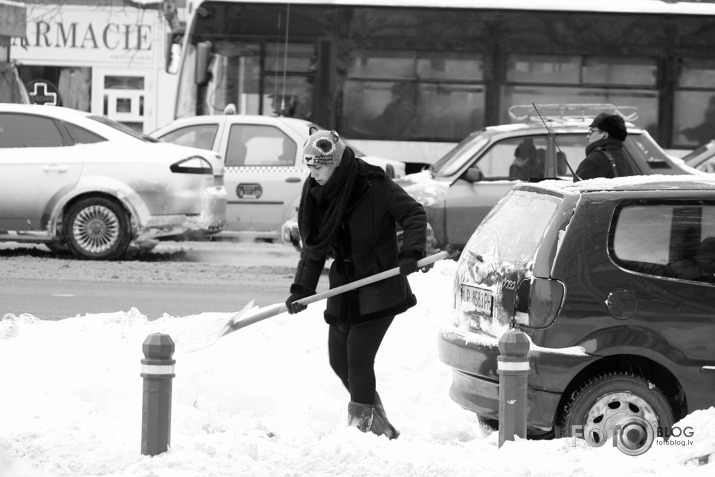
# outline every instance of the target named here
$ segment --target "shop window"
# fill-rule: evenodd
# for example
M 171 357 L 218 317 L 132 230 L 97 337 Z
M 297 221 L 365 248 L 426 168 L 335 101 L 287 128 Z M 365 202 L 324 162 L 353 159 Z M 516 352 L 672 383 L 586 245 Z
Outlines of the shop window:
M 352 53 L 347 68 L 348 79 L 343 83 L 341 128 L 343 133 L 353 138 L 367 137 L 388 140 L 431 140 L 458 141 L 484 125 L 485 90 L 482 83 L 484 79 L 484 65 L 481 56 L 457 53 L 404 51 L 387 51 L 357 50 Z
M 20 65 L 19 69 L 21 78 L 26 85 L 38 83 L 46 85 L 42 91 L 50 91 L 57 94 L 57 105 L 87 112 L 91 112 L 92 84 L 92 67 L 60 67 L 32 65 Z
M 617 264 L 629 270 L 650 275 L 700 282 L 715 283 L 715 204 L 661 204 L 626 205 L 617 212 L 611 246 L 612 255 Z
M 715 60 L 692 60 L 685 59 L 682 63 L 676 91 L 674 97 L 674 108 L 673 143 L 674 147 L 687 147 L 692 148 L 708 142 L 715 138 Z

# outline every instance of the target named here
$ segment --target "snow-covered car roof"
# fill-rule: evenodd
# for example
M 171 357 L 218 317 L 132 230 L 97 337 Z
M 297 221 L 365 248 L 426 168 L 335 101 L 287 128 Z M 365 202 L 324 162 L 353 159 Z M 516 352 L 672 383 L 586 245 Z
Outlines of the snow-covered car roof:
M 539 187 L 571 193 L 577 193 L 601 191 L 637 191 L 660 190 L 715 190 L 715 175 L 699 174 L 697 175 L 650 175 L 621 177 L 612 179 L 598 178 L 574 182 L 562 180 L 548 180 L 537 183 Z M 522 185 L 536 185 L 532 183 L 526 183 Z

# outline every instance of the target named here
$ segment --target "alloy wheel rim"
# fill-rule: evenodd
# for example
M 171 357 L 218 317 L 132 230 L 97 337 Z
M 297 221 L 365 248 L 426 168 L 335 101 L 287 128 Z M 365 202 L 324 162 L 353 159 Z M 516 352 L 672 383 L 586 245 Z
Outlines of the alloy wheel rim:
M 108 208 L 103 206 L 95 205 L 81 210 L 74 221 L 73 230 L 73 236 L 78 245 L 84 250 L 91 253 L 100 253 L 105 252 L 111 248 L 116 242 L 119 236 L 119 218 Z

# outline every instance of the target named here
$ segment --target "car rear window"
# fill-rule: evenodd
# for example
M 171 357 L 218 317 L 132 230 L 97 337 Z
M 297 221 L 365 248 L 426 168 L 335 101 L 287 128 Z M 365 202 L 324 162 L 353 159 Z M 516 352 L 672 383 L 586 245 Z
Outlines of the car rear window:
M 651 204 L 645 203 L 623 204 L 616 212 L 610 236 L 610 252 L 615 263 L 629 270 L 650 275 L 700 282 L 715 283 L 715 203 L 679 201 L 680 202 Z
M 105 140 L 107 139 L 84 128 L 75 125 L 70 123 L 64 122 L 64 124 L 75 143 L 76 144 L 90 144 L 107 141 Z
M 219 127 L 215 122 L 210 124 L 200 124 L 183 127 L 170 132 L 160 137 L 161 140 L 167 142 L 179 145 L 202 149 L 211 150 L 213 146 Z
M 560 197 L 521 190 L 512 190 L 493 208 L 471 237 L 465 248 L 480 255 L 494 257 L 499 261 L 516 263 L 528 261 L 533 258 L 547 229 L 552 222 L 562 201 Z

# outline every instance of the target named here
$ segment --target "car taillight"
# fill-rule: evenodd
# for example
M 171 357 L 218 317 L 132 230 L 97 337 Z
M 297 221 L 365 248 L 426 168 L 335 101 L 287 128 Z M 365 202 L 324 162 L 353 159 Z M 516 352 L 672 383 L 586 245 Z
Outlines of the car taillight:
M 211 165 L 205 158 L 198 156 L 194 156 L 178 161 L 170 166 L 170 170 L 175 173 L 196 174 L 205 174 L 210 175 L 214 172 Z
M 565 291 L 563 284 L 557 280 L 538 278 L 532 278 L 520 282 L 517 290 L 515 307 L 516 315 L 516 321 L 522 326 L 529 328 L 542 328 L 550 326 L 557 316 L 563 302 Z

